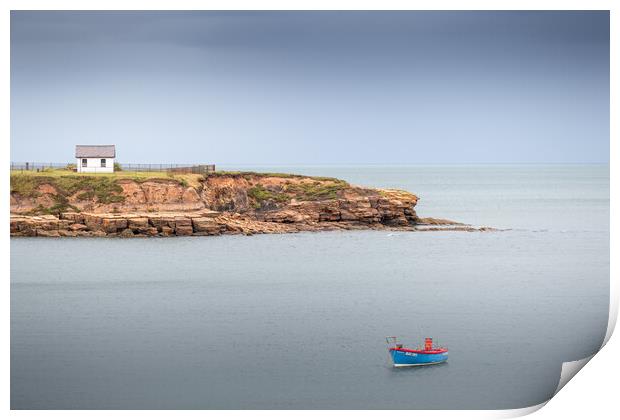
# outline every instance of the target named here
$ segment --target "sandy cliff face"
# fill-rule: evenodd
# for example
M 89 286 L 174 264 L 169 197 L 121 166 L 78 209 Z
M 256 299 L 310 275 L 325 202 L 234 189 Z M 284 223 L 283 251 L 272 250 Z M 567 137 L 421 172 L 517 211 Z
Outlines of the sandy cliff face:
M 437 219 L 419 219 L 414 209 L 419 197 L 406 191 L 362 188 L 350 185 L 344 181 L 330 178 L 308 177 L 283 174 L 225 173 L 211 175 L 191 185 L 175 179 L 150 179 L 146 181 L 79 177 L 58 180 L 39 177 L 12 180 L 11 201 L 11 235 L 16 236 L 120 236 L 218 235 L 225 233 L 278 233 L 304 231 L 344 229 L 412 229 L 425 224 L 450 224 L 454 222 Z
M 174 181 L 148 181 L 140 183 L 129 180 L 120 180 L 119 183 L 123 191 L 121 194 L 125 197 L 124 201 L 118 203 L 114 206 L 101 206 L 93 205 L 99 210 L 110 211 L 115 209 L 121 211 L 134 211 L 138 210 L 155 211 L 185 211 L 202 209 L 206 207 L 200 196 L 194 187 L 185 187 Z
M 140 182 L 129 179 L 120 179 L 115 182 L 113 191 L 106 191 L 104 195 L 94 193 L 86 182 L 84 187 L 77 186 L 75 190 L 71 189 L 67 190 L 56 184 L 53 179 L 34 187 L 28 194 L 22 194 L 18 192 L 11 191 L 11 214 L 38 214 L 53 213 L 54 205 L 60 205 L 68 209 L 98 213 L 113 212 L 142 211 L 186 211 L 202 209 L 206 206 L 194 187 L 185 187 L 173 180 L 156 180 Z

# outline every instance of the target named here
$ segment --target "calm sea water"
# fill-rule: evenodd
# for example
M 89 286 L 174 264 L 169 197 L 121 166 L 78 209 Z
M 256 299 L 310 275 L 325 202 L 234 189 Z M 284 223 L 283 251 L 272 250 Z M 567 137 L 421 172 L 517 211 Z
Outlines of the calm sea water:
M 407 189 L 420 195 L 418 214 L 513 230 L 493 233 L 439 232 L 340 232 L 279 235 L 144 239 L 55 239 L 17 238 L 11 240 L 11 405 L 13 409 L 95 408 L 99 409 L 352 408 L 461 408 L 482 409 L 517 408 L 540 403 L 554 394 L 563 361 L 583 358 L 598 350 L 606 331 L 609 297 L 609 167 L 574 166 L 483 166 L 258 168 L 264 170 L 335 176 L 361 185 Z M 384 341 L 386 335 L 399 335 L 406 344 L 417 345 L 428 335 L 451 349 L 447 364 L 418 368 L 391 369 Z

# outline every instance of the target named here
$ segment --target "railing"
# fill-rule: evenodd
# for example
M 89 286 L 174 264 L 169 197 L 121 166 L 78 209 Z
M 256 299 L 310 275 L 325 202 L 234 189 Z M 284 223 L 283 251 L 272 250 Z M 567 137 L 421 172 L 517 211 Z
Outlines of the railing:
M 144 164 L 120 163 L 121 170 L 129 172 L 163 172 L 186 173 L 195 173 L 202 174 L 215 172 L 215 165 L 213 164 L 206 165 L 202 164 Z
M 24 171 L 34 171 L 39 172 L 48 169 L 69 169 L 71 168 L 68 163 L 53 163 L 31 162 L 11 162 L 11 171 L 17 171 L 15 170 Z M 76 164 L 72 164 L 74 168 Z
M 162 172 L 185 173 L 205 174 L 215 172 L 215 164 L 145 164 L 127 163 L 114 163 L 115 171 L 132 172 Z M 75 163 L 55 163 L 33 162 L 11 162 L 11 171 L 30 171 L 39 172 L 52 169 L 65 169 L 75 171 L 76 166 Z

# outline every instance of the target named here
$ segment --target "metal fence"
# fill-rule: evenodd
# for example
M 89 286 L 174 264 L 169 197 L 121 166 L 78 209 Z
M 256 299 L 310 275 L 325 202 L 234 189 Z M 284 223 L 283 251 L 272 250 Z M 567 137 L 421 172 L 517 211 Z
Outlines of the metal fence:
M 144 164 L 124 163 L 120 163 L 120 170 L 130 172 L 162 172 L 185 173 L 195 173 L 202 174 L 215 172 L 215 165 L 211 164 L 207 165 L 203 164 Z
M 115 171 L 132 172 L 162 172 L 185 173 L 205 174 L 215 172 L 215 164 L 147 164 L 125 163 L 115 163 Z M 33 162 L 11 162 L 11 171 L 30 171 L 39 172 L 47 170 L 60 169 L 65 169 L 75 171 L 76 167 L 75 163 L 55 163 Z
M 11 162 L 11 171 L 34 171 L 39 172 L 48 169 L 70 169 L 69 163 L 54 163 L 32 162 Z M 75 167 L 75 164 L 72 165 Z

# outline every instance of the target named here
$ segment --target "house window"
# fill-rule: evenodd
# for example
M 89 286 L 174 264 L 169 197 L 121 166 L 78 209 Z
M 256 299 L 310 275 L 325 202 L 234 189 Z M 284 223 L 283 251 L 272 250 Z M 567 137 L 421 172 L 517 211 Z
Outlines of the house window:
M 82 167 L 87 167 L 87 160 L 88 159 L 84 158 L 82 160 Z
M 106 159 L 101 159 L 101 165 L 99 165 L 103 168 L 107 167 L 106 166 Z

